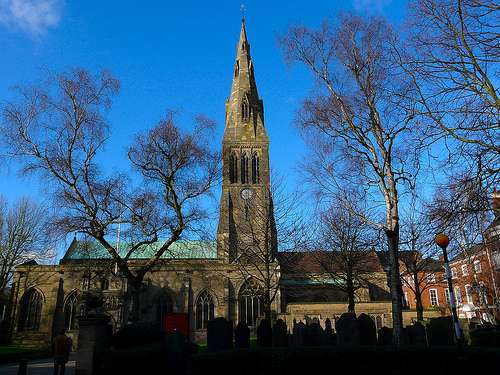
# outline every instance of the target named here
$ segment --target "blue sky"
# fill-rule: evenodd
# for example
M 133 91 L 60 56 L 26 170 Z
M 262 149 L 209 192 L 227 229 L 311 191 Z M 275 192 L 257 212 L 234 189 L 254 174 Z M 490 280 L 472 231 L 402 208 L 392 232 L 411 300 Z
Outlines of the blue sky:
M 130 143 L 134 134 L 154 125 L 168 109 L 180 110 L 180 123 L 189 127 L 194 114 L 203 113 L 218 123 L 217 144 L 222 140 L 225 100 L 229 93 L 241 16 L 239 1 L 89 1 L 35 0 L 0 0 L 0 101 L 8 100 L 13 95 L 8 89 L 14 85 L 33 82 L 43 77 L 43 70 L 62 71 L 76 66 L 96 71 L 102 68 L 109 69 L 121 82 L 122 88 L 108 116 L 112 129 L 112 136 L 106 148 L 106 170 L 126 169 L 125 149 Z M 258 87 L 265 106 L 266 125 L 271 141 L 271 166 L 277 173 L 286 175 L 291 186 L 298 181 L 296 165 L 303 157 L 306 150 L 293 124 L 294 117 L 301 100 L 312 87 L 311 77 L 300 67 L 286 65 L 276 40 L 291 24 L 302 23 L 312 27 L 319 25 L 321 21 L 342 11 L 385 15 L 396 24 L 402 22 L 405 15 L 406 1 L 374 0 L 331 1 L 245 1 L 247 33 L 251 44 Z M 39 197 L 43 192 L 35 178 L 19 178 L 14 164 L 7 165 L 3 159 L 0 168 L 0 194 L 12 201 L 21 196 Z

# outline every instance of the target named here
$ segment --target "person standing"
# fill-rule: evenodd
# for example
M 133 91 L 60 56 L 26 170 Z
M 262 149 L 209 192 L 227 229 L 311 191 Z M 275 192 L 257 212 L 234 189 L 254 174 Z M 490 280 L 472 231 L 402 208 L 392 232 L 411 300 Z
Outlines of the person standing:
M 65 335 L 66 330 L 62 329 L 58 335 L 54 339 L 53 345 L 54 361 L 54 375 L 64 375 L 65 371 L 65 366 L 69 359 L 69 355 L 72 347 L 72 339 Z

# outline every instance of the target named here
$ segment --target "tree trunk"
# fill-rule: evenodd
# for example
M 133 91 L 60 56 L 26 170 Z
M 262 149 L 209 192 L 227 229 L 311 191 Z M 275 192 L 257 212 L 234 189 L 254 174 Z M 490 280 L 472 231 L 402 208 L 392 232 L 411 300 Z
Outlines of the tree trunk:
M 355 296 L 353 284 L 353 281 L 351 277 L 348 277 L 347 281 L 347 285 L 348 305 L 348 312 L 351 313 L 355 313 Z
M 264 303 L 264 314 L 266 319 L 272 324 L 271 319 L 272 319 L 271 298 L 271 293 L 269 289 L 267 289 L 265 294 Z
M 351 313 L 355 313 L 355 304 L 354 293 L 349 293 L 348 298 L 348 312 Z
M 398 252 L 399 242 L 399 224 L 395 224 L 393 231 L 386 230 L 386 234 L 388 242 L 388 247 L 390 266 L 390 288 L 392 304 L 393 335 L 393 344 L 398 348 L 401 344 L 401 337 L 403 325 L 402 312 L 402 287 L 400 277 Z
M 129 280 L 130 290 L 130 295 L 132 306 L 131 313 L 129 317 L 129 322 L 135 323 L 140 320 L 140 297 L 142 284 L 142 280 L 135 279 L 133 280 Z
M 418 273 L 415 272 L 413 276 L 415 288 L 416 309 L 417 317 L 417 321 L 423 321 L 424 318 L 423 313 L 424 307 L 423 309 L 422 298 L 422 293 L 418 280 Z

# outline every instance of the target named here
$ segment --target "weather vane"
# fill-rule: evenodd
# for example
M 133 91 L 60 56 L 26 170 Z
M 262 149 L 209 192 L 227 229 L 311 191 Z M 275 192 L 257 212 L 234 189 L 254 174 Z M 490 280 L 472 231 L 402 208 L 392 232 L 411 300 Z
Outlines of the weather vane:
M 246 7 L 245 4 L 241 4 L 240 7 L 241 12 L 242 16 L 242 19 L 244 22 L 245 16 Z

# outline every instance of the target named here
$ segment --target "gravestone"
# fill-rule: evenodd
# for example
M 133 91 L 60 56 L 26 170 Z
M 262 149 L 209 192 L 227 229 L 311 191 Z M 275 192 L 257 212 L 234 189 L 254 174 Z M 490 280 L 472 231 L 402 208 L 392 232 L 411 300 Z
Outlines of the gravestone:
M 250 331 L 248 325 L 244 322 L 239 322 L 235 330 L 235 347 L 238 348 L 249 348 L 250 346 Z
M 233 333 L 232 322 L 227 320 L 223 317 L 219 317 L 212 320 L 208 322 L 207 329 L 207 347 L 209 351 L 216 351 L 229 349 L 233 347 Z
M 422 346 L 426 346 L 427 344 L 426 332 L 425 328 L 421 323 L 417 322 L 411 326 L 407 326 L 406 329 L 408 337 L 408 343 L 411 345 Z
M 298 321 L 300 322 L 296 324 L 295 325 L 293 329 L 293 342 L 294 346 L 300 347 L 304 345 L 305 341 L 306 330 L 306 326 L 302 321 Z
M 270 322 L 266 319 L 262 319 L 257 329 L 257 344 L 262 347 L 271 347 L 272 345 L 272 330 Z
M 384 327 L 383 327 L 379 329 L 378 334 L 378 345 L 383 346 L 388 346 L 392 345 L 392 339 L 393 333 L 392 328 Z
M 376 327 L 374 322 L 372 318 L 366 314 L 360 314 L 357 319 L 359 325 L 360 339 L 360 344 L 363 345 L 373 345 L 373 346 L 377 345 L 377 336 Z
M 309 346 L 320 346 L 324 345 L 324 333 L 322 328 L 319 323 L 320 322 L 314 321 L 306 327 L 306 345 Z
M 336 325 L 337 331 L 337 341 L 338 345 L 345 346 L 356 346 L 360 344 L 360 340 L 359 323 L 354 313 L 343 313 L 337 321 Z
M 274 325 L 272 330 L 273 346 L 276 347 L 284 347 L 288 346 L 288 339 L 287 328 L 286 324 L 282 319 L 278 319 Z
M 427 326 L 427 336 L 429 345 L 454 345 L 454 327 L 452 319 L 450 316 L 444 317 L 432 318 L 429 322 Z
M 325 321 L 325 328 L 324 332 L 325 338 L 325 344 L 328 345 L 335 345 L 336 343 L 336 336 L 334 332 L 332 327 L 332 323 L 330 319 L 328 317 Z

